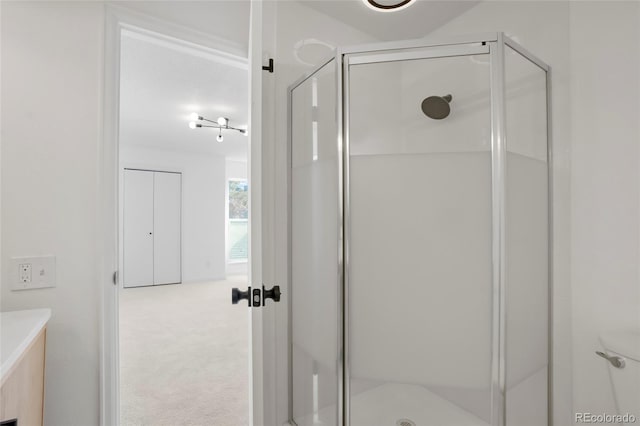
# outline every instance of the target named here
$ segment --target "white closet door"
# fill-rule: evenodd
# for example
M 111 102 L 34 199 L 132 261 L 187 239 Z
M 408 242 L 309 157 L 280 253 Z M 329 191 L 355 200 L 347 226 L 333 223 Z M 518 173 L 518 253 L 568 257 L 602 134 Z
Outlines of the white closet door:
M 150 285 L 154 284 L 154 258 L 153 247 L 154 243 L 153 232 L 154 213 L 153 190 L 154 174 L 146 171 L 124 170 L 124 254 L 123 277 L 124 287 L 134 287 Z
M 154 172 L 154 284 L 168 284 L 181 282 L 181 173 Z

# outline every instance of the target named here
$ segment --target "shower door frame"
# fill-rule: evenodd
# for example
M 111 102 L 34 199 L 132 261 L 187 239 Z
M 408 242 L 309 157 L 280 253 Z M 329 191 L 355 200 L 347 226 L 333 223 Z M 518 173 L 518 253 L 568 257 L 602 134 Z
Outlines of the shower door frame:
M 505 207 L 506 131 L 505 46 L 508 46 L 545 72 L 546 82 L 548 237 L 548 321 L 547 406 L 548 426 L 553 426 L 553 292 L 553 184 L 551 98 L 551 67 L 502 32 L 496 32 L 469 36 L 451 37 L 442 40 L 422 39 L 368 44 L 337 48 L 334 54 L 288 87 L 287 94 L 288 217 L 288 392 L 289 424 L 294 425 L 293 407 L 292 274 L 292 113 L 293 90 L 333 61 L 336 75 L 337 144 L 338 152 L 338 204 L 339 242 L 337 263 L 339 288 L 338 301 L 339 314 L 338 347 L 338 377 L 337 426 L 350 426 L 349 309 L 350 192 L 349 187 L 349 66 L 355 64 L 488 54 L 490 67 L 491 142 L 492 186 L 492 289 L 491 426 L 506 426 L 506 373 L 505 342 L 506 318 L 505 295 Z

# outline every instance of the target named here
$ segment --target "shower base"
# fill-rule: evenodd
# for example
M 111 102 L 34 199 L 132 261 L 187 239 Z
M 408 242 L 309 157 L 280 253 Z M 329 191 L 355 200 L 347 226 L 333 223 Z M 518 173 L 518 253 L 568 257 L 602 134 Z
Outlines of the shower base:
M 490 426 L 485 421 L 437 395 L 421 386 L 397 383 L 389 383 L 374 388 L 352 397 L 351 402 L 351 426 L 396 426 L 398 421 L 404 419 L 410 420 L 417 426 Z
M 397 426 L 408 420 L 417 426 L 490 426 L 485 421 L 437 395 L 422 386 L 398 383 L 387 383 L 352 396 L 351 401 L 351 426 Z M 310 426 L 331 425 L 335 423 L 335 406 L 322 408 L 316 416 L 306 416 L 295 419 L 298 426 Z

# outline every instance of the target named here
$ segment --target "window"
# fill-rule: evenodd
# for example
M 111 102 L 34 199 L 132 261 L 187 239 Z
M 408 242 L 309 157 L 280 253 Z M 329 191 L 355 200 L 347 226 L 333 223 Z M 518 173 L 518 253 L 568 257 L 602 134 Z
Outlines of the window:
M 248 185 L 247 180 L 241 179 L 230 179 L 228 183 L 228 258 L 230 263 L 247 261 L 248 257 Z

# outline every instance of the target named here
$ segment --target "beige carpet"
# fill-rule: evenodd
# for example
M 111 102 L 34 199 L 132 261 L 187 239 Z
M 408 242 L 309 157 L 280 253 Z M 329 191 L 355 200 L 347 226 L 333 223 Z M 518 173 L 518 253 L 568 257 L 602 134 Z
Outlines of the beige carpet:
M 246 426 L 248 422 L 248 313 L 247 304 L 231 305 L 231 287 L 247 288 L 246 277 L 241 276 L 222 281 L 123 289 L 120 293 L 120 375 L 121 425 L 169 426 L 178 425 L 205 426 Z

